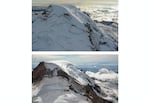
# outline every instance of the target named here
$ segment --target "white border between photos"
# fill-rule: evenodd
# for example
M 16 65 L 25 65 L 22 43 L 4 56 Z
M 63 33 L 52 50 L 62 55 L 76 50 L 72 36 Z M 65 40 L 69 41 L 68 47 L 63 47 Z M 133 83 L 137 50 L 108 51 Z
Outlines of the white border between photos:
M 119 53 L 115 51 L 113 52 L 95 52 L 81 51 L 73 51 L 65 52 L 67 51 L 63 52 L 65 51 L 61 52 L 55 52 L 57 51 L 53 52 L 34 52 L 36 51 L 32 52 L 32 54 L 44 54 L 57 55 L 67 55 L 65 54 L 69 55 L 73 54 L 72 55 L 78 54 L 87 55 L 89 54 L 90 55 L 94 55 L 98 54 L 102 55 L 105 54 L 103 55 L 107 54 L 106 55 L 108 54 L 109 55 L 113 54 L 111 55 L 117 54 Z

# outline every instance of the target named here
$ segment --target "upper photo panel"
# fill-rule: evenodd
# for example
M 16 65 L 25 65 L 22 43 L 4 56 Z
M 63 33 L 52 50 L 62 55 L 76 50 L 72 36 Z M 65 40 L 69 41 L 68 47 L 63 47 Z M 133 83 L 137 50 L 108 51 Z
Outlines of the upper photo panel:
M 118 0 L 32 0 L 32 51 L 118 51 Z

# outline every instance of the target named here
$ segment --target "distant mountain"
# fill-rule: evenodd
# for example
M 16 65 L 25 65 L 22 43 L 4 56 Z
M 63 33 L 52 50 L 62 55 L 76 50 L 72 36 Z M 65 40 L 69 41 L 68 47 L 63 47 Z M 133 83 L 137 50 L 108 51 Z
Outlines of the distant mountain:
M 77 65 L 78 67 L 84 71 L 91 71 L 96 73 L 97 72 L 102 68 L 108 68 L 106 69 L 111 70 L 117 73 L 118 73 L 118 65 L 116 64 L 111 64 L 107 62 L 89 62 L 91 63 L 81 64 Z
M 32 72 L 32 103 L 116 103 L 117 101 L 118 100 L 114 100 L 114 98 L 106 94 L 99 84 L 98 84 L 90 77 L 86 74 L 75 67 L 74 65 L 67 61 L 54 61 L 52 62 L 47 63 L 45 62 L 41 62 Z
M 97 23 L 91 19 L 89 15 L 85 12 L 84 13 L 79 10 L 79 9 L 72 5 L 51 5 L 47 7 L 33 7 L 32 12 L 32 50 L 35 51 L 47 51 L 51 50 L 51 51 L 55 50 L 76 51 L 85 51 L 83 50 L 90 51 L 114 51 L 118 50 L 118 31 L 116 30 L 117 26 L 107 25 L 102 24 L 104 23 Z

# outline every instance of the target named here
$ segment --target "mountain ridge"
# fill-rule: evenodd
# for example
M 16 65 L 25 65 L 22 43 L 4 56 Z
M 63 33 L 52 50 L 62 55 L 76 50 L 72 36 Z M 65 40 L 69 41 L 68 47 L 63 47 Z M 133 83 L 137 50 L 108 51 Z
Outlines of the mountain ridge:
M 74 50 L 81 51 L 87 50 L 88 51 L 104 51 L 117 50 L 118 46 L 118 40 L 115 39 L 117 38 L 112 38 L 113 36 L 114 31 L 111 30 L 111 28 L 108 28 L 108 24 L 107 26 L 104 25 L 100 27 L 101 26 L 98 27 L 94 21 L 86 14 L 80 11 L 79 9 L 72 5 L 51 5 L 45 8 L 46 9 L 33 8 L 32 19 L 32 50 L 35 51 L 47 51 L 52 50 L 50 51 L 61 50 L 70 51 Z M 107 32 L 108 30 L 105 29 L 109 29 L 108 34 Z
M 63 90 L 63 91 L 75 94 L 75 95 L 79 95 L 84 98 L 86 97 L 88 99 L 84 101 L 90 101 L 93 103 L 113 103 L 111 99 L 110 100 L 104 99 L 102 95 L 104 95 L 102 91 L 101 92 L 101 87 L 96 84 L 93 80 L 84 73 L 83 72 L 79 70 L 71 64 L 67 62 L 57 61 L 53 62 L 49 62 L 49 63 L 44 62 L 40 62 L 38 66 L 32 71 L 32 78 L 33 86 L 36 86 L 39 88 L 40 88 L 36 94 L 36 95 L 33 96 L 33 100 L 35 100 L 35 98 L 40 98 L 40 101 L 44 100 L 42 101 L 45 101 L 41 103 L 45 103 L 49 102 L 46 100 L 51 97 L 47 97 L 43 96 L 46 95 L 45 92 L 44 93 L 42 92 L 42 96 L 40 91 L 46 91 L 45 90 L 44 88 L 47 83 L 51 83 L 52 82 L 48 82 L 55 78 L 58 79 L 53 81 L 59 81 L 58 84 L 62 82 L 59 80 L 63 79 L 62 80 L 68 83 L 63 84 L 66 85 L 66 84 L 68 85 L 63 88 L 67 88 Z M 49 85 L 46 90 L 49 88 L 54 88 L 53 86 L 49 87 Z M 46 92 L 50 93 L 48 94 L 51 95 L 50 90 Z M 64 103 L 62 102 L 57 102 L 60 103 Z M 37 86 L 38 85 L 42 85 L 41 86 Z M 50 84 L 52 85 L 56 84 L 54 83 L 55 84 Z M 72 69 L 72 71 L 69 70 Z M 75 73 L 76 75 L 73 74 Z M 66 102 L 69 103 L 71 102 Z M 91 102 L 86 102 L 89 103 Z M 57 85 L 56 86 L 57 88 Z M 35 90 L 34 91 L 35 93 Z

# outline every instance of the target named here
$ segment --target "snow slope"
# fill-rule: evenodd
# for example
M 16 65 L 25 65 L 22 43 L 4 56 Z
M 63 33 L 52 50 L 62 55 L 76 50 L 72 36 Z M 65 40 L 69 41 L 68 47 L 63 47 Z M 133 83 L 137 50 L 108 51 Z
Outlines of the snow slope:
M 75 67 L 74 65 L 67 61 L 50 61 L 55 64 L 56 64 L 61 67 L 61 69 L 65 72 L 70 76 L 76 79 L 79 84 L 84 85 L 89 85 L 87 84 L 93 85 L 94 84 L 90 78 L 86 75 L 84 74 L 86 73 L 84 73 Z
M 70 85 L 64 78 L 58 77 L 54 77 L 52 78 L 45 78 L 41 81 L 39 86 L 36 87 L 36 89 L 32 89 L 32 93 L 33 93 L 38 92 L 36 95 L 34 94 L 36 96 L 33 96 L 33 103 L 91 103 L 91 102 L 88 98 L 74 92 L 70 90 L 69 89 L 69 85 Z M 40 90 L 37 92 L 37 88 L 38 89 Z
M 65 51 L 85 51 L 83 50 L 92 51 L 96 51 L 104 50 L 102 51 L 109 50 L 117 50 L 118 46 L 117 38 L 113 38 L 108 35 L 104 34 L 107 32 L 106 28 L 108 28 L 111 34 L 111 29 L 107 26 L 106 25 L 104 30 L 102 26 L 100 30 L 99 28 L 93 20 L 87 15 L 83 13 L 73 5 L 51 5 L 46 8 L 39 9 L 41 8 L 39 7 L 33 7 L 32 18 L 32 50 L 35 51 L 54 51 L 58 50 Z

